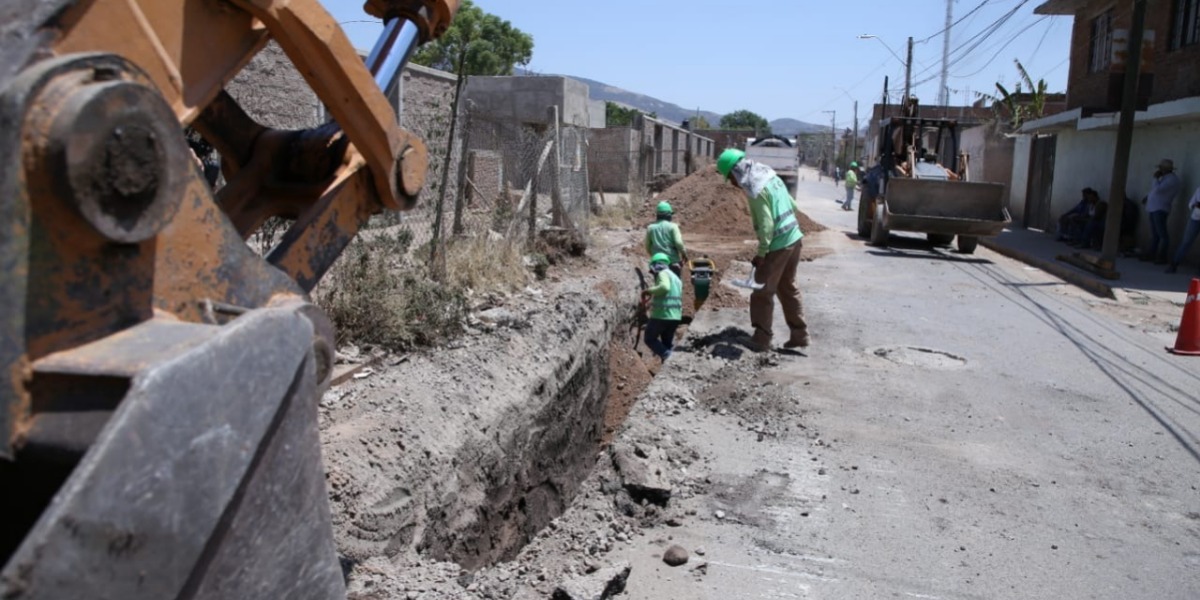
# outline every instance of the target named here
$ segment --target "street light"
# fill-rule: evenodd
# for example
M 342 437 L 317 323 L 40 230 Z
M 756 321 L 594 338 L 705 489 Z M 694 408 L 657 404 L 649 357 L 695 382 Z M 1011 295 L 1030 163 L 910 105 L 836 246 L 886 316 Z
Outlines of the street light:
M 871 34 L 860 34 L 857 39 L 874 39 L 878 41 L 887 48 L 890 53 L 905 66 L 905 87 L 903 103 L 907 104 L 910 94 L 913 39 L 910 35 L 907 40 L 907 60 L 901 59 L 882 39 L 875 35 Z
M 874 39 L 882 44 L 902 65 L 908 64 L 889 46 L 880 38 L 876 35 L 870 34 L 859 34 L 856 39 Z

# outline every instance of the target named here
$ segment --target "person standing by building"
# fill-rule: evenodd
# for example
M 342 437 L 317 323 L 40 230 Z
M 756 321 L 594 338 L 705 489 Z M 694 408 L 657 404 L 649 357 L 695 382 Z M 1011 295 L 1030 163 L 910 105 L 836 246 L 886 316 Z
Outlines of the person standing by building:
M 645 249 L 650 257 L 660 253 L 664 254 L 668 257 L 670 269 L 678 276 L 682 276 L 682 264 L 688 260 L 681 233 L 678 225 L 672 222 L 673 216 L 673 209 L 667 201 L 657 203 L 656 212 L 657 221 L 648 226 L 645 237 Z
M 1175 273 L 1185 258 L 1193 243 L 1200 234 L 1200 187 L 1198 187 L 1193 194 L 1188 202 L 1189 218 L 1184 234 L 1184 237 L 1173 258 L 1170 265 L 1166 271 L 1168 273 Z
M 1139 259 L 1143 261 L 1153 261 L 1157 264 L 1167 264 L 1170 244 L 1167 226 L 1171 205 L 1182 186 L 1179 176 L 1174 173 L 1173 161 L 1163 158 L 1154 174 L 1154 179 L 1149 194 L 1143 200 L 1147 211 L 1152 233 L 1150 247 Z
M 859 183 L 857 172 L 858 166 L 857 162 L 851 162 L 845 175 L 844 182 L 846 193 L 846 198 L 842 205 L 843 210 L 848 211 L 852 210 L 855 191 Z
M 770 349 L 774 308 L 774 298 L 778 296 L 790 333 L 786 348 L 808 347 L 809 335 L 803 315 L 801 295 L 795 279 L 802 248 L 802 234 L 795 212 L 796 206 L 794 200 L 783 182 L 769 166 L 745 158 L 745 153 L 736 149 L 726 149 L 718 159 L 717 168 L 719 174 L 746 194 L 758 243 L 757 251 L 751 262 L 755 269 L 755 281 L 763 287 L 752 292 L 750 300 L 750 316 L 753 332 L 751 347 L 755 352 Z
M 669 257 L 663 253 L 656 253 L 651 259 L 649 268 L 656 284 L 642 292 L 643 301 L 650 301 L 649 317 L 644 334 L 644 343 L 664 362 L 672 355 L 675 333 L 682 320 L 683 292 L 681 279 L 669 269 Z

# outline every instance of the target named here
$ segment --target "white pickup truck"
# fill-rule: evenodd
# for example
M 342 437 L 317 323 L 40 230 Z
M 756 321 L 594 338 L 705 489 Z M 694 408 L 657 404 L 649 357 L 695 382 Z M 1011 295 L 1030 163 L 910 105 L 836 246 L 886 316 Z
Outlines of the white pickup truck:
M 798 149 L 793 141 L 781 136 L 771 136 L 761 138 L 749 138 L 746 143 L 745 152 L 747 158 L 767 165 L 773 168 L 788 187 L 794 191 L 800 165 Z

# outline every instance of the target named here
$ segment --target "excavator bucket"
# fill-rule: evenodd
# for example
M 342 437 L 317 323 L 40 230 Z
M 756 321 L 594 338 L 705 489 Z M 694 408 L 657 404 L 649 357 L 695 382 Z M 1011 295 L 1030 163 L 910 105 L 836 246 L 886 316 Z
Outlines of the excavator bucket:
M 85 598 L 138 599 L 325 599 L 345 597 L 344 578 L 333 536 L 317 423 L 317 402 L 331 381 L 334 327 L 307 296 L 368 218 L 383 209 L 411 207 L 425 181 L 427 154 L 421 139 L 402 129 L 382 89 L 394 85 L 414 46 L 444 33 L 459 0 L 372 0 L 368 9 L 384 20 L 384 31 L 366 63 L 317 0 L 8 0 L 0 26 L 0 497 L 0 597 L 10 600 Z M 275 130 L 253 121 L 223 87 L 273 38 L 334 117 L 334 122 L 306 131 Z M 208 186 L 182 134 L 188 124 L 221 154 L 226 184 L 218 191 Z M 251 250 L 245 241 L 274 216 L 293 223 L 266 258 Z

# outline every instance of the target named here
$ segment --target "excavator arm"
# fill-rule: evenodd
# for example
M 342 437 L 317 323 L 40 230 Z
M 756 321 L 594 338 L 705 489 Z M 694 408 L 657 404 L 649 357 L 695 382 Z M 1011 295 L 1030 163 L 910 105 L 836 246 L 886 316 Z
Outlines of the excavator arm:
M 343 578 L 334 547 L 317 430 L 316 402 L 329 383 L 333 354 L 333 326 L 307 296 L 372 214 L 412 207 L 424 182 L 428 158 L 423 140 L 401 128 L 386 96 L 414 49 L 446 31 L 459 0 L 370 0 L 365 10 L 384 21 L 384 31 L 365 63 L 317 0 L 12 0 L 0 9 L 0 283 L 0 511 L 0 598 L 331 598 L 344 596 Z M 309 131 L 282 131 L 257 124 L 223 88 L 272 38 L 282 47 L 334 120 Z M 220 152 L 226 185 L 214 193 L 198 169 L 181 131 L 189 124 Z M 294 221 L 267 257 L 254 253 L 245 242 L 271 216 Z

